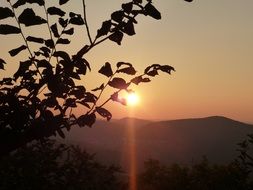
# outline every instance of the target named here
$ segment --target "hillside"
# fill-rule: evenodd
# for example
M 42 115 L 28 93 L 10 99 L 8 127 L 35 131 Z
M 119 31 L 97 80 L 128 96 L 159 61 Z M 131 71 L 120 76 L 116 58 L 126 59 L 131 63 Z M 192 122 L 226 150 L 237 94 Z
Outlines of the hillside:
M 124 166 L 127 166 L 129 151 L 129 144 L 134 143 L 136 147 L 136 153 L 139 166 L 141 167 L 143 161 L 152 158 L 160 160 L 161 162 L 168 163 L 176 162 L 181 163 L 193 163 L 198 161 L 205 154 L 213 163 L 225 163 L 234 159 L 237 155 L 236 148 L 236 144 L 246 138 L 247 134 L 253 133 L 253 126 L 251 125 L 220 116 L 213 116 L 213 117 L 189 119 L 174 120 L 154 122 L 146 120 L 142 120 L 133 118 L 126 118 L 119 120 L 113 120 L 112 122 L 98 121 L 93 128 L 79 128 L 77 127 L 71 130 L 66 141 L 73 143 L 78 144 L 85 148 L 89 151 L 97 154 L 97 158 L 105 162 L 114 163 L 118 163 Z

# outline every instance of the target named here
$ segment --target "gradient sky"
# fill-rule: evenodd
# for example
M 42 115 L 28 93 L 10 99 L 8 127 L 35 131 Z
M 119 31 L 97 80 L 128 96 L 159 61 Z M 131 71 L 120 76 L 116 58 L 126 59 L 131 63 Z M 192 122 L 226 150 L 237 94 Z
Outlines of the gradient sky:
M 162 20 L 157 21 L 147 17 L 139 17 L 135 36 L 125 38 L 121 46 L 108 41 L 96 48 L 86 56 L 94 71 L 81 82 L 92 88 L 100 85 L 106 78 L 95 74 L 106 61 L 115 64 L 119 61 L 129 62 L 135 65 L 138 71 L 142 72 L 146 66 L 156 63 L 175 66 L 176 72 L 171 75 L 161 74 L 150 83 L 141 85 L 137 88 L 133 87 L 139 95 L 142 102 L 136 107 L 125 107 L 118 104 L 110 104 L 106 106 L 113 112 L 114 118 L 133 116 L 141 118 L 154 119 L 170 119 L 194 117 L 203 117 L 213 115 L 221 115 L 248 122 L 253 122 L 253 37 L 253 0 L 196 0 L 192 3 L 188 3 L 181 0 L 154 0 L 154 5 L 162 12 Z M 88 20 L 92 35 L 95 36 L 97 30 L 103 21 L 110 18 L 110 13 L 120 8 L 121 4 L 128 1 L 118 0 L 86 0 Z M 23 42 L 17 37 L 4 39 L 1 36 L 0 56 L 10 62 L 6 73 L 0 72 L 2 77 L 14 71 L 17 64 L 14 59 L 9 58 L 5 52 Z M 85 43 L 85 30 L 80 28 L 77 32 L 77 38 L 73 40 L 68 50 L 72 53 Z M 70 1 L 69 9 L 74 9 L 78 12 L 82 12 L 80 8 L 81 0 Z M 32 29 L 34 33 L 42 35 L 39 30 Z M 23 59 L 27 55 L 23 53 L 18 59 Z M 109 95 L 108 91 L 105 95 Z

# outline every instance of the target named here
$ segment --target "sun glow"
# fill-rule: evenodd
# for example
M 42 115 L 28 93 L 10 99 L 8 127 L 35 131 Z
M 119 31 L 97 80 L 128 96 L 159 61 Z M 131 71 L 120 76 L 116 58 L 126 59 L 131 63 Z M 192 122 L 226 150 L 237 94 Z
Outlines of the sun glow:
M 129 105 L 133 106 L 138 104 L 139 102 L 139 96 L 135 93 L 131 92 L 133 93 L 129 93 L 127 96 L 127 105 Z

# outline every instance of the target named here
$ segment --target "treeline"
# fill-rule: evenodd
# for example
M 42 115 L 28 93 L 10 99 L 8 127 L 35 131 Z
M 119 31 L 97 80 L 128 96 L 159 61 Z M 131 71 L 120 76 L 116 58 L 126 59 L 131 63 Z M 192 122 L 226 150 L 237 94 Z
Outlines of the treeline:
M 128 179 L 127 174 L 118 167 L 113 165 L 107 166 L 95 160 L 95 155 L 90 154 L 76 146 L 67 145 L 58 143 L 52 140 L 46 140 L 43 142 L 35 142 L 21 148 L 0 160 L 0 190 L 7 190 L 13 189 L 26 190 L 34 189 L 39 190 L 95 190 L 128 190 Z M 144 163 L 144 169 L 137 178 L 138 186 L 141 190 L 206 190 L 249 190 L 253 189 L 253 179 L 251 174 L 252 170 L 252 158 L 249 153 L 250 145 L 253 141 L 251 135 L 248 139 L 238 145 L 239 156 L 232 162 L 225 165 L 213 165 L 204 156 L 201 162 L 190 166 L 185 166 L 177 164 L 168 165 L 164 165 L 157 160 L 149 160 Z

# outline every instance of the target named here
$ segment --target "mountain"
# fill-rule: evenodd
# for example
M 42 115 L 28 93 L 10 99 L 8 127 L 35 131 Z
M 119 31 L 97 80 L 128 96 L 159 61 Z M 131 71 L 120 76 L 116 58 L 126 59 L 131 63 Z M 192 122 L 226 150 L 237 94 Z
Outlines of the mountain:
M 67 136 L 67 141 L 82 146 L 90 152 L 96 153 L 98 159 L 107 163 L 116 163 L 121 164 L 123 168 L 127 168 L 131 146 L 135 147 L 137 164 L 141 168 L 144 161 L 150 158 L 157 159 L 164 163 L 193 163 L 199 161 L 205 154 L 212 163 L 226 163 L 234 159 L 238 154 L 236 151 L 238 143 L 245 139 L 249 133 L 253 133 L 253 125 L 247 124 L 224 117 L 218 116 L 211 117 L 162 121 L 157 122 L 132 118 L 126 118 L 119 120 L 114 120 L 111 122 L 101 121 L 97 121 L 94 127 L 90 128 L 84 128 L 74 127 Z

